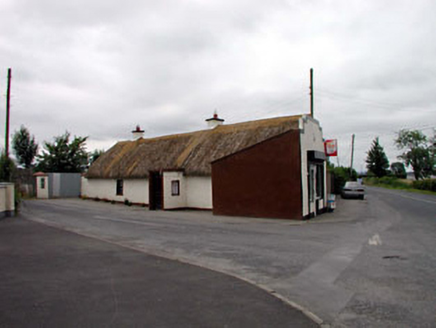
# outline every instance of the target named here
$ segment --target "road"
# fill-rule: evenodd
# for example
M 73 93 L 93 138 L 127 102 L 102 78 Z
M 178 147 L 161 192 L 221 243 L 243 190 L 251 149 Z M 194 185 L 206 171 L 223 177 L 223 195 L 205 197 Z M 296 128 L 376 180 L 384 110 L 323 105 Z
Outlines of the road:
M 336 211 L 305 222 L 211 216 L 209 212 L 176 211 L 172 212 L 152 212 L 142 208 L 83 200 L 27 201 L 23 215 L 40 222 L 148 253 L 198 265 L 241 278 L 273 291 L 308 312 L 317 315 L 327 326 L 340 327 L 436 327 L 436 273 L 436 197 L 369 187 L 366 200 L 340 200 Z
M 153 256 L 124 247 L 82 236 L 21 218 L 0 219 L 0 327 L 26 328 L 31 327 L 58 328 L 111 327 L 157 327 L 162 328 L 185 327 L 244 327 L 248 328 L 283 327 L 316 328 L 316 324 L 297 310 L 259 288 L 233 277 L 202 268 Z

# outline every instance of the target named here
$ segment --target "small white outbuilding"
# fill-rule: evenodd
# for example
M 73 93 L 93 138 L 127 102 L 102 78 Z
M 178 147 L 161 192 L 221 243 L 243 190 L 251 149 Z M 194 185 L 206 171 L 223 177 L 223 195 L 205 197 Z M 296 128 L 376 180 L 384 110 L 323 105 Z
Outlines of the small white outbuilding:
M 36 190 L 37 198 L 45 199 L 52 198 L 64 198 L 79 197 L 81 194 L 81 173 L 47 173 L 39 172 L 34 174 L 36 181 Z

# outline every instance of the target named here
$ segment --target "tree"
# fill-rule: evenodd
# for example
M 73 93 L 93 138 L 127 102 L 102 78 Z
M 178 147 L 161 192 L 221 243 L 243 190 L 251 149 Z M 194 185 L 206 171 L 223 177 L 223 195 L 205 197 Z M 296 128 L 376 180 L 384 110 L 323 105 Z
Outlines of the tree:
M 391 170 L 394 175 L 398 178 L 404 179 L 408 176 L 407 175 L 404 164 L 400 162 L 395 162 L 391 164 Z
M 406 166 L 412 166 L 415 178 L 417 180 L 428 177 L 435 171 L 435 157 L 432 142 L 429 143 L 426 136 L 420 130 L 400 130 L 395 141 L 398 149 L 404 150 L 403 154 L 397 158 L 402 159 Z
M 12 147 L 17 158 L 18 163 L 26 168 L 30 168 L 38 150 L 38 145 L 35 141 L 34 136 L 30 136 L 29 130 L 22 125 L 19 130 L 14 133 L 12 141 Z
M 40 155 L 38 155 L 38 160 L 37 169 L 46 172 L 67 172 L 71 173 L 82 172 L 87 163 L 88 155 L 85 149 L 85 144 L 88 137 L 75 137 L 70 143 L 70 133 L 67 132 L 63 135 L 55 137 L 53 143 L 44 142 L 44 149 Z
M 387 171 L 389 167 L 389 162 L 383 148 L 379 143 L 379 138 L 374 138 L 371 148 L 368 152 L 366 161 L 367 165 L 367 169 L 379 178 L 387 175 Z
M 331 174 L 333 174 L 333 192 L 336 194 L 340 194 L 344 186 L 347 181 L 356 181 L 356 180 L 358 176 L 357 172 L 353 169 L 351 169 L 348 167 L 341 167 L 343 166 L 336 167 L 332 164 L 328 162 L 328 169 Z
M 432 174 L 436 174 L 436 129 L 434 129 L 433 132 L 434 134 L 430 141 L 429 149 L 431 158 L 432 166 Z
M 97 150 L 97 149 L 90 153 L 89 152 L 88 161 L 88 165 L 91 166 L 103 153 L 104 155 L 104 150 Z
M 11 182 L 14 176 L 16 169 L 15 163 L 7 156 L 5 152 L 2 151 L 0 154 L 0 182 Z

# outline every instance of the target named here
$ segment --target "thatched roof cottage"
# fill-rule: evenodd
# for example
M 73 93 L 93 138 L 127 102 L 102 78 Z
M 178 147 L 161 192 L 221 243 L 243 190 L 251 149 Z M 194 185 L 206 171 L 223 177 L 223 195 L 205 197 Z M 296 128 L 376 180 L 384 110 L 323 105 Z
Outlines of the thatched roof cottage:
M 88 197 L 145 204 L 153 210 L 187 208 L 212 209 L 215 214 L 299 219 L 315 214 L 326 207 L 325 186 L 325 161 L 322 131 L 318 122 L 309 116 L 304 115 L 281 117 L 227 125 L 216 115 L 207 121 L 211 128 L 195 132 L 143 139 L 139 127 L 133 132 L 136 136 L 136 140 L 119 142 L 101 156 L 97 160 L 90 168 L 82 184 L 82 195 Z

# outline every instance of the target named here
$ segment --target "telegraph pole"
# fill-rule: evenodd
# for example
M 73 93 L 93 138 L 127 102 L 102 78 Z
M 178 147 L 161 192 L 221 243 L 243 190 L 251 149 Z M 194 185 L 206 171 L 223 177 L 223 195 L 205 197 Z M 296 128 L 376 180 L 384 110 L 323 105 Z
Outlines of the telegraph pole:
M 354 151 L 354 146 L 355 134 L 353 134 L 352 137 L 352 147 L 351 156 L 350 171 L 350 177 L 352 174 L 353 167 Z
M 9 157 L 9 132 L 10 112 L 10 97 L 11 77 L 11 68 L 8 69 L 7 86 L 6 106 L 6 123 L 5 148 L 6 156 Z
M 314 98 L 313 81 L 313 68 L 311 68 L 310 71 L 310 114 L 313 119 L 314 115 L 314 101 L 313 96 Z

